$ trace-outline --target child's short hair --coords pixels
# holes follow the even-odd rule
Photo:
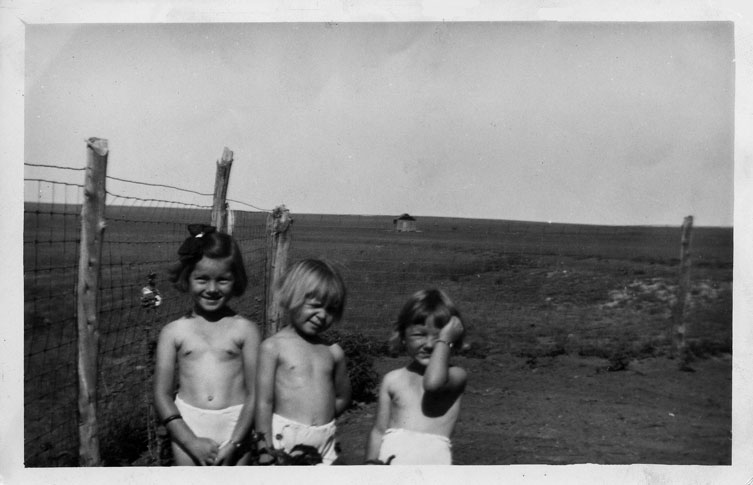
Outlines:
[[[448,323],[453,316],[461,318],[459,311],[447,294],[438,289],[432,288],[414,293],[403,306],[394,325],[394,330],[389,343],[390,350],[394,353],[401,351],[407,327],[414,325],[426,325],[428,320],[432,320],[436,328],[441,328]],[[462,348],[464,334],[455,343],[456,348]]]
[[[326,261],[315,259],[306,259],[298,262],[291,267],[286,274],[279,288],[280,307],[289,313],[301,307],[307,298],[316,298],[323,304],[334,317],[335,321],[339,321],[342,317],[346,301],[346,288],[343,280],[339,273],[333,265]]]
[[[170,270],[170,280],[179,291],[187,292],[189,288],[189,278],[197,263],[204,257],[215,259],[230,259],[231,272],[234,278],[232,296],[241,296],[245,291],[248,284],[248,279],[241,251],[236,242],[230,235],[217,232],[213,226],[195,224],[188,227],[191,236],[186,239],[178,250],[179,260]]]

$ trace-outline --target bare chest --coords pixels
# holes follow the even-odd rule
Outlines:
[[[331,380],[334,370],[334,360],[331,353],[327,347],[323,346],[309,347],[295,345],[283,352],[278,368],[278,377],[283,379],[290,384],[306,385],[308,383],[319,382],[324,379]]]
[[[412,414],[418,410],[426,417],[435,418],[456,415],[459,409],[461,394],[449,392],[426,393],[423,388],[422,380],[420,376],[415,376],[411,375],[400,382],[393,390],[391,397],[393,409],[398,414]]]
[[[201,360],[205,358],[210,358],[222,361],[228,361],[240,358],[241,354],[241,346],[238,341],[231,336],[220,332],[194,332],[185,338],[181,344],[179,351],[179,355],[182,359],[191,360]]]
[[[392,391],[391,397],[393,408],[398,410],[411,409],[416,409],[420,408],[425,396],[421,380],[411,379],[407,379]]]

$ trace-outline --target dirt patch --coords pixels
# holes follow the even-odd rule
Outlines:
[[[731,461],[731,357],[726,355],[700,360],[693,364],[693,372],[680,371],[676,361],[666,358],[652,358],[632,361],[624,371],[608,372],[608,360],[565,355],[538,359],[534,367],[527,359],[508,355],[492,355],[482,359],[456,357],[456,363],[469,371],[469,383],[462,405],[461,417],[453,437],[453,454],[455,463],[461,465],[556,464],[622,464],[729,465]],[[368,433],[373,423],[376,405],[372,403],[355,407],[342,416],[338,426],[344,464],[362,464]],[[380,358],[376,363],[380,376],[389,370],[405,364],[405,358]]]

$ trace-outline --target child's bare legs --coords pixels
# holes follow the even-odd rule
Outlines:
[[[193,459],[175,442],[171,442],[172,452],[175,466],[192,466],[196,465]]]
[[[241,456],[241,457],[235,464],[235,465],[240,466],[246,466],[251,464],[251,456],[250,452],[248,452]]]

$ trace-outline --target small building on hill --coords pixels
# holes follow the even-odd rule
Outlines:
[[[408,214],[405,213],[400,216],[392,220],[397,232],[413,232],[417,231],[416,219]]]

